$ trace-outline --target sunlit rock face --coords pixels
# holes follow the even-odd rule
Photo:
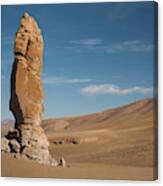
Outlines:
[[[16,122],[16,127],[20,127],[20,125],[25,124],[30,124],[36,126],[40,125],[42,119],[43,105],[44,96],[43,95],[43,90],[42,86],[41,77],[43,58],[43,40],[41,32],[35,20],[27,13],[25,13],[22,18],[20,22],[20,26],[17,32],[15,37],[14,52],[15,57],[12,70],[11,79],[11,90],[10,109],[14,115]]]
[[[49,152],[49,143],[44,131],[41,126],[43,107],[44,96],[43,95],[42,80],[41,76],[42,72],[43,54],[43,38],[40,30],[36,21],[28,13],[24,13],[24,14],[20,22],[20,25],[15,37],[14,50],[14,61],[12,69],[11,78],[11,91],[10,108],[15,118],[15,128],[10,131],[2,141],[4,142],[2,151],[9,153],[17,157],[22,157],[28,159],[34,160],[40,163],[57,166],[57,161],[52,158]]]

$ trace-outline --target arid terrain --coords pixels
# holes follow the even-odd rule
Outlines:
[[[42,124],[50,142],[50,153],[57,159],[63,156],[65,159],[68,166],[67,168],[59,167],[54,167],[42,165],[32,161],[12,158],[10,156],[2,154],[2,176],[43,177],[66,178],[114,179],[127,179],[150,180],[156,179],[156,156],[154,153],[155,149],[154,145],[155,141],[154,136],[154,132],[157,127],[155,124],[154,103],[154,99],[145,99],[115,109],[111,109],[96,113],[83,116],[59,118],[60,119],[52,119],[44,120]],[[2,121],[2,136],[4,136],[13,123],[12,121],[5,121],[4,125]]]

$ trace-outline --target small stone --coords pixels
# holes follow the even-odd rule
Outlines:
[[[64,158],[62,157],[59,162],[59,166],[66,167],[66,162]]]

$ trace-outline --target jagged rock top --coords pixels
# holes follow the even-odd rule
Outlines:
[[[39,28],[37,23],[33,17],[31,16],[30,16],[26,11],[22,17],[20,24],[20,27],[19,32],[21,31],[30,32],[28,33],[33,32],[37,34],[41,34],[41,30]]]
[[[32,50],[39,51],[37,52],[42,53],[43,45],[43,40],[42,36],[41,31],[39,28],[37,23],[33,17],[31,16],[26,12],[25,12],[20,22],[20,26],[16,34],[15,40],[14,51],[15,55],[21,55],[23,56],[28,55],[25,57],[29,57],[27,51],[28,53],[28,49],[32,46]]]

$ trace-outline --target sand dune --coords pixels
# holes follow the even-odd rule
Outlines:
[[[154,111],[155,105],[155,101],[152,99],[146,99],[114,109],[110,109],[102,112],[82,116],[53,119],[44,120],[42,125],[50,141],[50,150],[53,156],[59,159],[62,155],[70,166],[70,168],[55,168],[39,165],[33,162],[27,162],[23,160],[12,159],[4,154],[3,158],[2,169],[3,176],[18,176],[45,177],[86,178],[107,179],[130,179],[151,180],[156,179],[156,160],[154,142],[155,144],[154,132],[157,127],[155,120],[156,120]],[[2,126],[2,133],[5,131]],[[19,161],[19,165],[15,163]],[[8,165],[12,164],[12,168]],[[38,170],[44,170],[43,172]]]

